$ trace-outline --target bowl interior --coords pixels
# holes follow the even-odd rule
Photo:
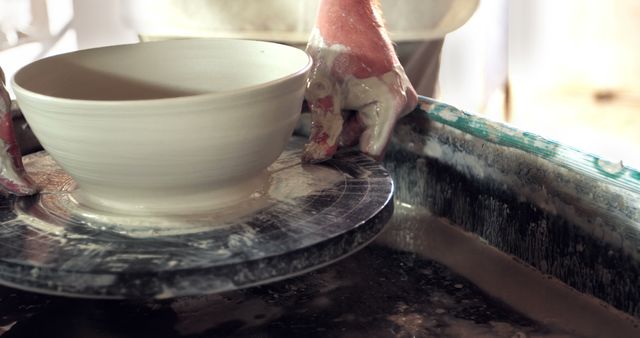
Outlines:
[[[258,41],[223,39],[188,39],[145,43],[92,49],[50,57],[35,62],[20,70],[14,77],[14,84],[27,91],[57,98],[85,100],[139,100],[171,98],[225,92],[248,90],[257,86],[265,86],[282,81],[291,76],[306,71],[311,61],[305,52],[288,46]]]

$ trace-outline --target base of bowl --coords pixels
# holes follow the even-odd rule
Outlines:
[[[191,215],[207,213],[239,204],[250,199],[261,198],[268,184],[269,176],[266,171],[255,177],[244,179],[221,186],[213,186],[205,190],[170,192],[172,191],[163,191],[156,194],[127,194],[120,191],[111,193],[107,191],[98,191],[79,186],[71,193],[71,197],[75,203],[84,208],[92,209],[102,213],[118,215],[153,216]]]

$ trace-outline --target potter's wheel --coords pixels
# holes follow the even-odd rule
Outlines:
[[[387,172],[376,162],[358,152],[345,152],[323,165],[301,165],[300,160],[301,139],[293,139],[288,148],[269,169],[270,178],[266,188],[238,206],[204,215],[176,217],[129,217],[103,214],[78,206],[69,196],[75,184],[44,151],[24,157],[25,166],[42,190],[40,195],[28,198],[0,197],[0,284],[42,293],[93,298],[165,298],[221,292],[278,280],[323,266],[346,256],[370,242],[383,228],[392,213],[393,183]]]

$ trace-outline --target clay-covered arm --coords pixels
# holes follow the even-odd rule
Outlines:
[[[5,82],[5,75],[0,67],[0,185],[4,191],[21,196],[35,194],[37,191],[26,175],[22,161],[20,150],[14,133],[11,112],[11,102],[9,94],[4,86]]]
[[[308,43],[307,50],[314,60],[305,97],[312,113],[312,122],[310,139],[305,149],[304,160],[310,162],[322,161],[331,157],[339,146],[348,146],[359,142],[361,151],[379,158],[383,153],[397,119],[412,110],[417,102],[417,96],[396,56],[393,46],[385,30],[381,13],[376,0],[321,0],[316,26]]]

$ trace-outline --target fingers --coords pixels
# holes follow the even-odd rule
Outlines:
[[[36,194],[37,190],[32,182],[22,173],[12,167],[12,158],[3,154],[0,157],[0,164],[2,172],[0,175],[0,185],[4,191],[19,196],[26,196]],[[4,146],[1,143],[0,146]]]
[[[308,49],[314,57],[314,67],[311,72],[305,93],[305,98],[311,112],[311,128],[309,140],[304,149],[302,161],[311,163],[320,162],[331,158],[336,151],[338,146],[338,142],[342,131],[344,120],[342,114],[342,106],[341,91],[334,78],[331,77],[330,68],[327,64],[326,55],[320,56],[316,53],[326,50],[313,48],[311,45]]]
[[[358,111],[344,111],[343,114],[344,123],[342,132],[340,136],[339,143],[339,147],[348,147],[356,145],[359,141],[361,135],[365,129],[358,116]]]
[[[339,96],[335,95],[329,95],[313,101],[308,101],[311,112],[311,131],[309,141],[305,146],[302,158],[303,162],[311,163],[322,162],[332,157],[336,151],[338,146],[338,139],[342,131],[344,121],[342,116]]]
[[[10,106],[11,102],[9,95],[2,82],[0,84],[0,185],[8,192],[21,196],[34,194],[37,192],[33,185],[26,176],[19,148],[14,133]],[[0,78],[4,77],[0,70]]]
[[[386,98],[382,98],[381,100],[362,108],[359,113],[359,117],[364,129],[360,138],[360,150],[365,153],[370,155],[376,158],[380,158],[386,147],[396,120],[397,114],[391,110],[393,104]]]
[[[412,85],[408,82],[408,78],[407,81],[408,87],[406,87],[405,92],[406,102],[404,108],[400,112],[398,118],[402,117],[415,110],[418,104],[418,96],[415,90]]]
[[[360,150],[376,158],[380,159],[385,150],[393,129],[398,118],[413,110],[417,103],[417,95],[400,67],[381,76],[376,76],[363,79],[351,78],[347,81],[338,85],[327,78],[316,75],[310,82],[306,95],[312,114],[312,123],[310,140],[304,151],[303,160],[307,162],[319,162],[329,159],[336,151],[339,146],[350,146],[359,142]],[[342,109],[355,110],[356,114],[343,113]]]

